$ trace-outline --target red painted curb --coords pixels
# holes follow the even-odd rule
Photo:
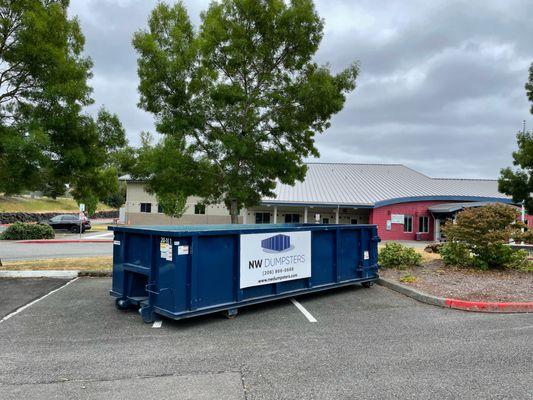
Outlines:
[[[445,305],[451,308],[468,311],[489,312],[496,312],[503,313],[508,312],[510,313],[515,312],[533,312],[533,302],[487,302],[469,301],[453,299],[445,299]]]
[[[40,240],[28,240],[16,241],[15,243],[31,244],[32,243],[50,244],[67,243],[111,243],[114,241],[111,239],[85,239],[87,240],[79,239],[72,240],[68,239],[63,240],[61,239],[56,240],[54,239],[44,239]]]

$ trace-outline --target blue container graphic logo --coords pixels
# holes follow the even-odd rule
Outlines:
[[[279,252],[283,251],[291,247],[290,240],[290,236],[279,234],[268,238],[261,241],[261,247],[264,249]]]

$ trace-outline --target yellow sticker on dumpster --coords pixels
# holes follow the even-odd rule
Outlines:
[[[160,241],[160,257],[167,260],[168,261],[172,261],[172,239],[170,238],[166,238],[162,237]]]

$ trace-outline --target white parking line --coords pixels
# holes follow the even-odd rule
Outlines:
[[[92,239],[102,237],[108,236],[112,236],[113,234],[113,232],[107,232],[103,233],[97,234],[90,236],[82,237],[82,241],[84,239]]]
[[[154,322],[152,328],[161,328],[162,324],[162,320],[158,320]]]
[[[293,298],[291,298],[291,301],[302,313],[309,321],[310,322],[317,322],[317,320],[307,311],[303,305],[302,305],[297,301]]]
[[[77,277],[72,280],[68,281],[67,283],[60,287],[56,289],[51,291],[43,296],[19,308],[13,312],[7,315],[0,320],[0,323],[4,322],[14,316],[18,314],[31,306],[56,292],[62,289],[72,283],[79,279]]]

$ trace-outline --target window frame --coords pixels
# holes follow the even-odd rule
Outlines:
[[[425,234],[429,233],[430,227],[429,220],[429,216],[419,216],[418,219],[418,232],[416,233],[421,233]],[[425,221],[425,223],[424,223],[421,221]],[[425,230],[422,229],[425,228]]]
[[[270,224],[270,212],[255,212],[255,223],[258,224]],[[265,216],[268,216],[268,221],[265,222]],[[260,219],[259,217],[260,215]]]
[[[152,203],[145,202],[141,202],[140,205],[140,212],[143,213],[151,213],[152,205]]]
[[[411,215],[404,215],[404,219],[403,230],[404,233],[413,233],[413,216]],[[410,229],[411,230],[406,230],[406,226]],[[410,221],[410,223],[406,222],[409,221]]]
[[[300,214],[296,213],[286,213],[284,217],[285,223],[299,223],[300,221]]]

